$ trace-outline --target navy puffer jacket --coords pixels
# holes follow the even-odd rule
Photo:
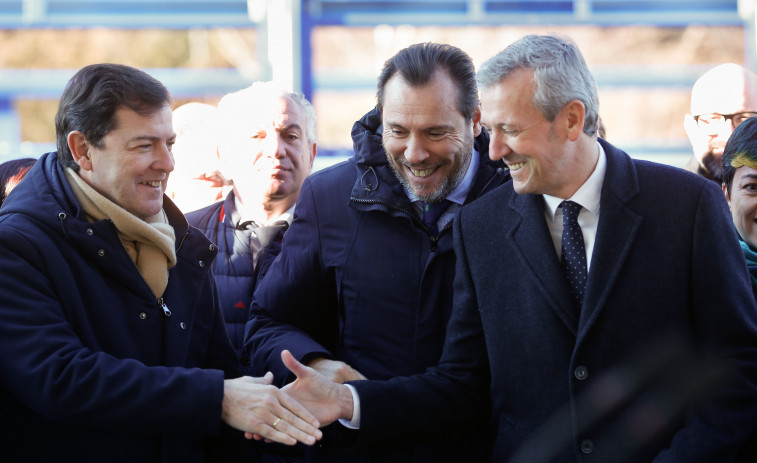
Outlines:
[[[44,155],[0,208],[0,364],[0,461],[33,461],[184,462],[204,460],[204,435],[219,433],[224,379],[238,375],[238,365],[225,330],[209,268],[217,250],[197,229],[188,226],[181,212],[166,198],[164,207],[176,234],[177,265],[170,270],[168,284],[163,297],[171,316],[163,310],[124,249],[112,221],[88,222],[71,190],[55,152]]]
[[[455,259],[452,247],[452,224],[447,224],[436,237],[423,224],[388,163],[381,142],[381,114],[374,109],[353,127],[355,156],[344,162],[313,174],[305,181],[281,253],[259,285],[253,298],[252,315],[246,331],[247,348],[256,369],[273,371],[276,383],[281,384],[291,376],[280,360],[280,352],[286,348],[304,363],[315,357],[333,358],[346,362],[370,379],[382,379],[419,373],[436,364],[440,358],[451,308]],[[341,454],[338,449],[321,460],[370,461],[455,461],[455,453],[444,455],[450,446],[435,446],[436,452],[404,444],[399,447],[388,446],[378,454]],[[484,132],[474,140],[479,156],[479,168],[466,202],[472,201],[510,179],[502,163],[488,159],[488,135]],[[330,452],[326,440],[321,448],[326,453]],[[456,440],[445,437],[446,443],[454,444]]]

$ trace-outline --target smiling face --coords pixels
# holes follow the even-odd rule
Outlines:
[[[390,165],[403,186],[420,200],[431,202],[440,201],[453,191],[465,175],[474,145],[474,137],[480,134],[480,108],[476,109],[473,120],[468,122],[456,106],[458,89],[445,72],[436,72],[428,84],[421,87],[411,87],[398,73],[385,84],[382,112],[383,132],[383,144]]]
[[[533,71],[524,69],[511,73],[498,83],[482,90],[482,121],[491,133],[489,154],[493,160],[502,159],[509,167],[515,191],[520,194],[546,194],[568,199],[583,183],[587,177],[584,165],[571,150],[566,149],[567,134],[563,128],[569,126],[567,107],[551,122],[533,105],[533,96],[536,88],[533,79]]]
[[[757,169],[743,165],[735,170],[731,186],[731,192],[726,194],[736,229],[743,240],[753,249],[757,249]]]
[[[171,151],[175,138],[172,126],[172,114],[170,106],[165,106],[150,115],[142,115],[130,109],[123,107],[117,110],[114,116],[115,128],[103,137],[100,149],[87,141],[81,132],[71,132],[68,139],[74,159],[80,167],[79,174],[83,180],[101,194],[131,213],[143,220],[158,213],[162,209],[164,193],[169,174],[175,168]]]
[[[307,139],[307,121],[304,109],[290,98],[283,96],[272,101],[269,108],[251,108],[234,124],[233,133],[220,143],[220,154],[225,166],[225,171],[232,177],[236,196],[245,204],[258,201],[265,203],[273,201],[283,204],[279,213],[283,212],[295,203],[302,185],[311,170],[316,151],[315,143],[309,143]]]

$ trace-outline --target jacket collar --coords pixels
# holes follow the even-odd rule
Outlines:
[[[505,224],[507,237],[514,241],[513,249],[529,267],[537,284],[557,314],[574,334],[581,336],[594,322],[601,311],[626,259],[642,221],[641,215],[633,211],[629,204],[639,192],[639,184],[635,165],[627,154],[604,141],[599,140],[607,156],[607,168],[600,198],[600,215],[590,272],[580,322],[568,295],[569,289],[561,270],[544,216],[544,201],[542,195],[512,194],[508,207],[515,213],[508,215],[514,219],[509,224]]]

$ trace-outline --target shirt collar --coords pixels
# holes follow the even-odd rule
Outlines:
[[[448,200],[459,205],[463,205],[474,182],[480,161],[478,151],[474,148],[472,151],[471,158],[465,174],[461,182],[457,186],[446,198]],[[405,188],[405,193],[412,202],[416,202],[420,200]]]
[[[285,221],[291,225],[295,205],[293,205],[286,211],[279,216],[267,221],[264,214],[253,214],[249,211],[246,211],[242,206],[234,194],[234,205],[239,214],[239,219],[238,223],[249,221],[253,222],[260,226],[264,226],[279,221]]]
[[[606,155],[601,145],[597,141],[598,153],[599,154],[597,164],[593,172],[587,180],[576,192],[572,197],[568,199],[577,203],[593,214],[597,214],[599,210],[601,192],[606,170]],[[557,209],[564,199],[544,194],[543,196],[549,213],[553,221]]]

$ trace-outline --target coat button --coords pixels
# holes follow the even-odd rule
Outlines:
[[[585,454],[591,454],[594,450],[594,442],[589,439],[585,439],[581,441],[580,446],[581,452]]]
[[[574,373],[575,378],[581,381],[585,380],[588,376],[588,368],[584,366],[579,366],[575,368]]]
[[[209,246],[209,250],[210,252],[214,252],[218,250],[217,249],[216,245],[211,243]]]
[[[204,268],[205,263],[203,262],[205,261],[201,260],[198,263],[198,264],[200,268]]]
[[[88,236],[89,234],[90,236],[94,234],[94,232],[92,228],[87,228],[86,232]]]
[[[103,249],[99,249],[97,252],[97,254],[101,257],[105,255],[105,250]]]
[[[147,318],[147,314],[145,312],[141,312],[139,315],[139,318],[143,320]]]
[[[179,325],[182,330],[186,330],[187,328],[187,327],[186,323],[182,322],[181,321]]]

